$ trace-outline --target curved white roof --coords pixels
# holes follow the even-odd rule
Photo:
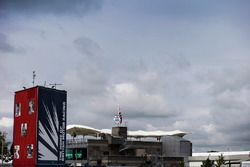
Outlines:
[[[83,125],[68,125],[67,128],[67,134],[69,134],[73,136],[78,135],[83,135],[96,136],[101,133],[101,131],[97,129],[87,126]]]
[[[170,131],[145,131],[139,130],[137,131],[128,131],[128,136],[131,137],[155,137],[170,136],[178,136],[182,137],[187,134],[189,133],[181,131],[180,130]]]
[[[111,134],[111,130],[109,129],[101,129],[101,130],[93,128],[88,126],[82,125],[68,125],[67,128],[67,133],[73,136],[74,135],[83,135],[94,136],[98,136],[101,134]],[[181,131],[180,130],[170,131],[145,131],[139,130],[137,131],[128,131],[128,137],[142,138],[143,137],[155,137],[172,136],[178,136],[182,137],[187,134],[189,133]]]

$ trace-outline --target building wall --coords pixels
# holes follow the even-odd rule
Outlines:
[[[110,155],[111,153],[111,148],[109,148],[108,143],[108,141],[106,140],[97,140],[89,139],[88,141],[87,150],[87,154],[88,160],[97,160],[102,159],[102,157],[106,155]]]
[[[141,150],[141,149],[145,150],[145,155],[161,155],[162,153],[162,142],[158,142],[142,141],[127,141],[124,147],[126,147],[130,149],[132,149],[136,151],[137,150]]]
[[[192,143],[189,141],[177,136],[164,136],[163,138],[162,136],[162,141],[163,145],[162,146],[163,152],[163,156],[168,157],[187,157],[192,155]]]
[[[126,141],[121,144],[117,144],[121,142],[116,141],[113,143],[108,140],[88,140],[87,149],[88,161],[90,165],[136,165],[138,166],[146,163],[147,161],[147,157],[152,155],[161,156],[161,151],[162,143],[160,142],[153,142],[131,141]],[[116,136],[115,139],[117,140]],[[123,139],[120,140],[123,141]],[[113,141],[115,140],[110,140]]]
[[[37,132],[37,164],[65,164],[65,157],[66,135],[66,91],[62,91],[43,87],[39,87],[38,102],[38,110],[39,108],[37,124],[38,125]]]
[[[14,155],[13,165],[20,167],[20,166],[29,167],[46,164],[51,166],[60,164],[63,165],[65,161],[66,130],[66,91],[61,91],[54,89],[37,86],[35,87],[19,91],[15,93],[14,108],[14,128],[13,133]]]
[[[37,145],[36,140],[37,119],[38,105],[38,89],[36,88],[31,88],[31,89],[20,91],[15,93],[14,106],[14,123],[13,138],[14,150],[15,148],[14,154],[14,158],[13,162],[14,166],[34,166],[36,162],[36,153],[35,155]],[[33,111],[31,108],[29,112],[29,102],[35,103],[33,105]],[[32,150],[29,155],[28,152],[29,146],[33,146],[33,150]]]
[[[192,154],[192,144],[191,142],[180,137],[174,136],[167,136],[162,138],[162,141],[146,141],[130,140],[126,140],[126,136],[124,132],[125,131],[121,131],[121,127],[116,127],[112,129],[112,135],[104,135],[99,139],[88,139],[87,144],[87,161],[80,163],[88,163],[89,166],[126,166],[149,167],[178,167],[186,158]],[[69,145],[69,149],[73,147]]]

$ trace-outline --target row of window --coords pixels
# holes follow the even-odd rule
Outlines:
[[[15,145],[14,148],[14,159],[20,159],[20,145]],[[28,146],[27,144],[27,158],[33,158],[33,144],[29,144]]]
[[[87,149],[85,148],[67,148],[66,151],[66,160],[86,160],[87,158]]]
[[[30,100],[28,104],[29,108],[28,106],[28,114],[30,114],[34,113],[34,100]],[[21,116],[21,103],[17,103],[15,107],[15,116],[17,117]]]

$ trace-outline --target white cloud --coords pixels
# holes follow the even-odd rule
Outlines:
[[[120,104],[120,105],[124,110],[124,114],[125,114],[129,117],[153,117],[168,116],[171,112],[166,104],[164,97],[159,94],[154,94],[144,93],[144,91],[137,87],[132,83],[128,82],[123,82],[125,83],[120,83],[116,84],[111,87],[108,88],[106,94],[107,95],[102,98],[101,97],[101,101],[97,101],[95,104]],[[109,109],[108,108],[109,112],[113,107]]]
[[[202,129],[204,129],[205,132],[211,135],[215,134],[216,132],[216,128],[214,124],[210,124],[208,125],[204,125],[203,124]]]
[[[0,101],[1,108],[0,109],[0,113],[10,113],[11,112],[12,114],[13,108],[13,104],[12,100],[6,99],[7,98],[4,98],[0,99]]]
[[[12,118],[2,117],[0,120],[0,127],[6,128],[13,127],[13,119]]]

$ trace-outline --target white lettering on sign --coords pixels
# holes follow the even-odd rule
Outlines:
[[[65,147],[64,149],[65,145],[65,134],[66,118],[66,102],[61,103],[63,104],[62,119],[62,125],[60,126],[59,133],[59,139],[60,143],[59,150],[59,161],[64,161],[65,159]]]

